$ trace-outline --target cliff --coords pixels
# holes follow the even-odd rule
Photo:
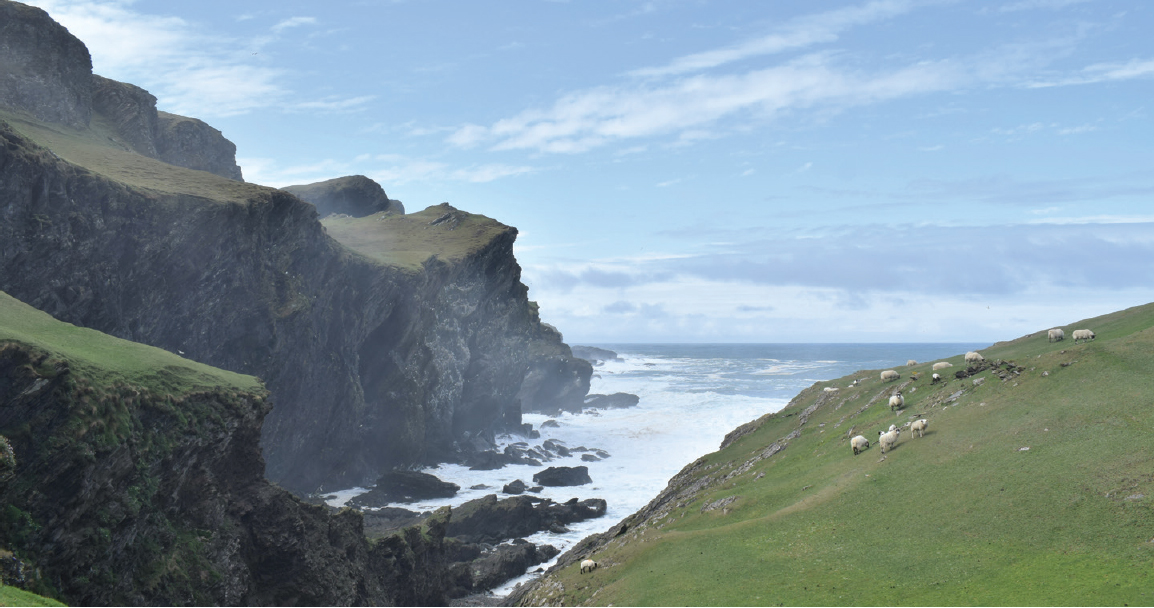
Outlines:
[[[311,184],[288,186],[282,189],[315,206],[319,217],[323,218],[333,214],[343,214],[355,217],[362,217],[381,212],[404,214],[405,210],[401,201],[388,198],[383,188],[376,182],[364,176],[354,175],[324,181]]]
[[[573,357],[558,333],[541,322],[527,296],[512,249],[517,231],[485,217],[437,208],[423,213],[339,219],[322,227],[313,206],[285,192],[172,165],[151,156],[148,141],[163,158],[162,138],[150,138],[152,97],[136,87],[92,77],[100,93],[86,127],[47,122],[24,106],[0,113],[0,289],[65,321],[175,352],[219,368],[262,377],[277,404],[264,423],[261,439],[270,479],[301,492],[371,483],[384,469],[451,459],[489,446],[494,431],[519,428],[521,407],[586,393],[591,367]],[[0,7],[41,18],[42,12],[1,0]],[[55,39],[69,39],[62,27],[37,21],[36,28],[58,30]],[[163,113],[154,125],[164,131]],[[541,384],[549,390],[524,390]]]
[[[261,421],[271,404],[257,379],[217,370],[163,351],[64,324],[0,292],[0,434],[9,440],[16,463],[14,475],[0,481],[0,554],[17,566],[0,568],[2,581],[77,605],[431,605],[444,604],[449,550],[443,541],[448,512],[427,519],[422,527],[408,528],[371,543],[365,537],[362,515],[347,509],[331,515],[324,507],[307,505],[265,480],[258,443]]]

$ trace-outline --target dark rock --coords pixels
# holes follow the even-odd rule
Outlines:
[[[588,473],[588,467],[584,466],[576,467],[550,467],[538,473],[534,474],[533,481],[545,486],[573,486],[591,483],[592,481]]]
[[[571,452],[560,440],[550,439],[543,442],[541,447],[561,457],[566,457],[570,456]]]
[[[553,419],[549,419],[541,423],[541,428],[558,428],[561,426],[560,423]]]
[[[559,550],[550,545],[537,545],[522,541],[497,546],[468,563],[469,586],[461,585],[462,580],[458,577],[456,587],[448,592],[449,597],[458,597],[494,588],[508,580],[522,575],[532,566],[545,562],[559,554]]]
[[[381,186],[370,178],[360,175],[353,175],[310,184],[287,186],[282,189],[315,206],[319,217],[325,217],[331,214],[344,214],[360,218],[382,212],[404,214],[404,208],[400,201],[389,199]]]
[[[524,493],[526,489],[526,485],[523,481],[518,479],[503,486],[502,493],[508,494],[519,495]]]
[[[460,488],[457,484],[442,481],[433,475],[421,472],[397,470],[388,472],[381,476],[372,490],[348,500],[350,506],[371,507],[379,507],[389,503],[400,502],[408,502],[436,498],[449,498],[456,495]]]
[[[570,504],[558,504],[548,499],[526,496],[513,496],[499,501],[495,495],[488,495],[479,499],[469,501],[453,510],[452,518],[447,529],[447,534],[464,542],[481,543],[492,543],[507,539],[528,536],[534,533],[547,530],[554,524],[564,525],[605,515],[607,505],[603,499],[590,499]]]
[[[597,462],[602,459],[592,454],[585,453],[587,454],[582,454],[581,459],[582,461],[591,462]]]
[[[472,490],[479,490],[490,489],[490,486],[488,486],[484,484],[477,484],[469,487]]]
[[[391,507],[386,507],[363,512],[365,537],[372,539],[376,539],[409,527],[418,525],[431,516],[430,512],[422,513],[401,508]]]
[[[565,411],[577,413],[582,410],[585,396],[588,392],[593,366],[586,360],[573,357],[567,354],[539,359],[532,364],[526,374],[516,398],[521,402],[522,411],[557,415]],[[547,324],[542,324],[547,330],[555,333],[558,341],[562,339],[559,331]]]
[[[92,62],[86,46],[65,28],[54,21],[44,10],[19,3],[0,1],[0,84],[0,107],[27,112],[38,120],[81,128],[88,127],[91,118]]]
[[[535,486],[527,488],[529,489],[526,490],[533,493],[539,493],[544,490],[543,486]]]
[[[221,132],[201,120],[158,111],[159,126],[156,147],[159,159],[173,165],[207,172],[234,180],[243,181],[241,168],[235,162],[236,147],[232,142],[225,138]]]
[[[599,409],[623,408],[634,407],[639,403],[639,397],[632,394],[619,392],[609,395],[591,394],[586,396],[585,401],[585,407]]]
[[[610,457],[609,453],[603,450],[594,448],[592,451],[594,453],[601,459],[606,459]]]
[[[571,347],[574,356],[588,361],[594,365],[601,365],[608,361],[624,361],[613,351],[596,347],[575,345]]]

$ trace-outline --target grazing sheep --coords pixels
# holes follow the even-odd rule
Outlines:
[[[931,384],[935,384],[941,382],[942,378],[939,374],[935,373],[933,374],[932,375],[932,379]]]
[[[879,442],[882,454],[884,455],[887,447],[892,449],[900,435],[900,429],[896,429],[886,432],[879,431]]]
[[[895,425],[891,424],[887,431],[887,432],[897,430],[898,427]]]
[[[892,370],[885,370],[880,373],[880,377],[882,381],[891,381],[899,379],[900,375],[896,371]]]
[[[1096,335],[1092,330],[1086,329],[1082,329],[1078,330],[1075,330],[1072,335],[1076,344],[1080,341],[1089,341],[1095,339]]]
[[[889,405],[892,411],[895,409],[901,409],[904,405],[904,399],[900,392],[898,392],[891,396],[889,400]]]
[[[1055,342],[1064,340],[1064,330],[1058,328],[1048,330],[1048,342]]]
[[[911,359],[907,361],[906,366],[913,366],[918,364],[919,363],[915,360]]]
[[[975,351],[970,351],[965,354],[965,361],[967,364],[974,363],[978,363],[984,361],[984,357],[979,353]]]
[[[834,387],[825,387],[823,392],[835,392],[839,390],[838,388]]]
[[[591,572],[598,567],[598,563],[590,559],[586,559],[581,562],[580,567],[580,572],[582,573]]]
[[[913,422],[910,427],[911,434],[917,432],[919,437],[923,437],[925,429],[927,428],[928,422],[926,419],[920,419]]]
[[[851,444],[855,456],[865,449],[869,448],[870,444],[864,436],[859,435],[851,438]]]
[[[932,368],[935,371],[942,369],[949,368],[947,367],[952,367],[952,364],[948,362],[938,362],[933,365]]]

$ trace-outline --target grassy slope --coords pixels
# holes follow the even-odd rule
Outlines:
[[[447,261],[458,261],[479,250],[498,236],[513,229],[485,216],[459,211],[445,205],[437,205],[415,213],[399,215],[382,212],[364,218],[336,217],[322,221],[329,235],[345,246],[377,262],[416,271],[431,256]],[[452,214],[450,221],[431,224],[448,213]]]
[[[0,606],[29,606],[33,607],[46,606],[65,606],[65,604],[31,593],[9,586],[0,586]]]
[[[94,113],[89,129],[79,130],[62,125],[40,122],[22,113],[10,110],[0,110],[0,120],[6,121],[19,133],[51,151],[64,160],[126,185],[163,194],[184,194],[218,201],[243,202],[266,197],[272,189],[254,184],[235,181],[206,172],[182,168],[140,155],[118,140],[114,130],[101,115]]]
[[[263,393],[264,389],[257,378],[225,371],[182,358],[165,350],[115,338],[94,330],[79,327],[58,321],[49,315],[31,307],[0,291],[0,342],[15,341],[49,352],[67,361],[72,368],[100,384],[108,385],[118,381],[126,381],[160,393],[180,394],[211,387],[229,387],[247,392]]]
[[[604,566],[590,575],[580,575],[576,564],[557,574],[565,604],[626,605],[1150,605],[1154,604],[1154,450],[1150,446],[1154,412],[1154,304],[1068,325],[1067,336],[1076,328],[1094,328],[1098,339],[1090,344],[1048,343],[1045,331],[981,351],[989,359],[1011,359],[1026,370],[1004,382],[986,370],[980,387],[951,373],[962,368],[961,356],[953,357],[947,385],[929,385],[930,362],[898,370],[904,378],[885,386],[871,370],[809,388],[781,413],[764,418],[759,429],[705,459],[721,476],[799,427],[797,414],[823,396],[822,386],[842,388],[813,414],[784,452],[758,462],[747,472],[698,494],[690,505],[672,510],[671,517],[632,529],[595,556]],[[850,428],[875,442],[878,430],[916,417],[928,418],[929,430],[923,439],[904,434],[883,461],[877,445],[854,457],[846,435]],[[913,370],[924,376],[906,387],[906,411],[892,414],[884,401],[893,387],[908,381]],[[702,505],[728,496],[740,496],[729,509],[701,512]],[[865,378],[858,388],[846,389],[853,378]],[[956,402],[941,401],[964,388]]]

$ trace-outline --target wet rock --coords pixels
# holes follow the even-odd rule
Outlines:
[[[585,397],[585,408],[603,409],[626,408],[636,406],[639,402],[639,396],[627,393],[619,392],[608,395],[592,394]]]
[[[553,419],[549,419],[541,423],[541,428],[558,428],[561,426],[559,422]]]
[[[595,455],[586,453],[581,455],[581,460],[587,462],[597,462],[602,460]]]
[[[588,467],[584,466],[576,467],[550,467],[538,473],[534,474],[533,481],[544,486],[573,486],[591,483],[592,481],[588,473]]]
[[[602,499],[574,500],[561,505],[548,499],[525,496],[514,496],[500,500],[492,494],[465,503],[454,509],[446,534],[466,542],[482,542],[493,543],[508,539],[527,536],[537,532],[548,530],[555,524],[565,525],[604,515],[608,504]]]
[[[368,507],[379,507],[389,503],[400,502],[410,502],[434,498],[447,498],[455,496],[460,487],[456,484],[445,482],[430,474],[412,471],[390,471],[381,476],[372,490],[348,501],[349,506]]]
[[[606,349],[596,347],[575,345],[571,347],[573,356],[587,361],[596,366],[601,366],[607,361],[624,361],[616,352]]]
[[[503,486],[502,492],[506,494],[516,495],[523,494],[526,490],[526,485],[523,481],[519,479]]]

